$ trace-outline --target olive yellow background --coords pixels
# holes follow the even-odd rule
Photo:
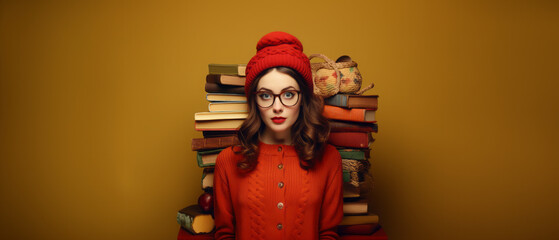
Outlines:
[[[201,193],[200,184],[201,171],[195,163],[195,153],[190,150],[190,139],[203,136],[193,128],[193,113],[208,110],[203,88],[208,63],[246,63],[254,53],[258,38],[271,31],[287,31],[301,39],[306,54],[322,53],[333,58],[346,54],[358,62],[366,84],[374,82],[377,86],[367,93],[380,95],[378,115],[379,130],[372,151],[373,174],[375,181],[370,209],[380,215],[382,224],[391,239],[553,239],[559,235],[559,128],[558,73],[558,4],[554,1],[246,1],[0,1],[0,96],[1,102],[0,239],[175,239],[177,234],[176,211],[195,202]]]

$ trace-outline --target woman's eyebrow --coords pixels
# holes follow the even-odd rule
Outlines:
[[[282,90],[282,91],[287,90],[291,88],[295,90],[298,90],[296,88],[292,86],[289,86],[283,89]]]
[[[261,88],[257,91],[259,92],[260,91],[266,91],[273,92],[269,89],[265,88]]]
[[[298,90],[293,86],[289,86],[287,87],[282,89],[281,91],[283,91],[291,89]],[[273,93],[273,91],[269,89],[265,88],[261,88],[257,91],[259,92],[260,91],[268,91]]]

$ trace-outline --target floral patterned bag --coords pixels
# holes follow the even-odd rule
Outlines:
[[[311,59],[317,57],[322,59],[326,62],[311,63],[311,66],[313,74],[314,88],[314,93],[324,98],[332,96],[338,93],[362,94],[363,92],[372,88],[375,84],[372,84],[364,89],[360,90],[362,82],[362,77],[357,67],[357,63],[353,61],[350,57],[345,55],[340,57],[334,62],[324,55],[322,54],[313,54],[308,57]]]

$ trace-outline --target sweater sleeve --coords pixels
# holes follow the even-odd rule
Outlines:
[[[214,236],[216,240],[229,239],[235,239],[235,219],[227,175],[225,169],[229,159],[226,153],[228,148],[218,155],[214,172],[214,216],[216,228],[215,234]]]
[[[336,163],[331,165],[333,170],[328,172],[330,174],[328,182],[325,188],[324,198],[321,209],[321,215],[319,225],[319,239],[338,239],[339,237],[336,232],[336,228],[343,218],[343,194],[342,189],[343,185],[342,166],[341,157],[338,151],[331,151],[327,160]]]

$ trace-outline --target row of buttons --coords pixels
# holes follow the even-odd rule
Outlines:
[[[280,202],[277,204],[277,208],[279,209],[283,209],[284,205],[282,202]],[[283,225],[281,223],[277,224],[277,230],[281,230],[283,229]],[[284,187],[284,183],[283,182],[279,182],[278,185],[279,188],[283,188]],[[277,166],[279,170],[283,169],[283,164],[280,164]],[[282,150],[282,146],[278,147],[278,152],[281,152]]]

